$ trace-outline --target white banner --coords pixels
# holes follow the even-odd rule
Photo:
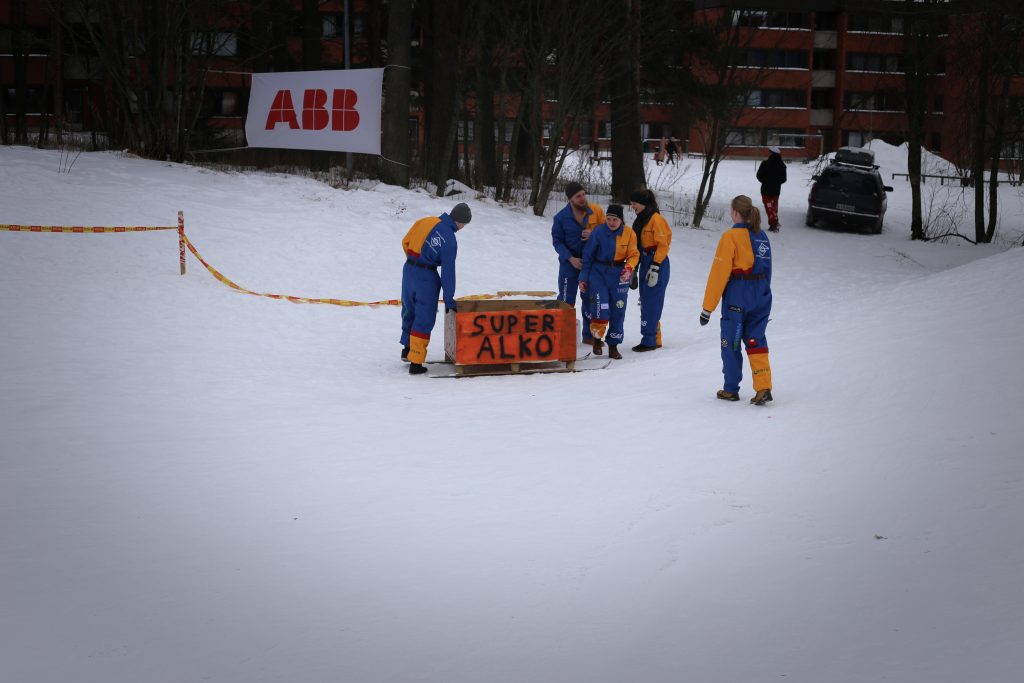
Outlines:
[[[337,151],[380,154],[382,81],[384,69],[345,70],[292,72],[253,74],[250,98],[245,128],[248,146],[261,147]]]

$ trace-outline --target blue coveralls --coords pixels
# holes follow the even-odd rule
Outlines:
[[[626,261],[615,261],[617,246],[617,238],[621,231],[631,229],[621,224],[618,231],[613,232],[606,224],[602,224],[593,230],[584,248],[582,268],[579,275],[579,280],[588,283],[588,291],[585,295],[590,297],[590,312],[591,321],[596,323],[609,322],[606,340],[609,345],[617,345],[622,343],[624,334],[624,323],[629,283],[620,283],[619,279]]]
[[[402,284],[402,332],[400,341],[404,347],[413,346],[409,357],[414,362],[422,363],[421,355],[425,356],[426,347],[436,320],[439,294],[443,288],[445,307],[455,308],[455,262],[457,254],[456,223],[445,213],[435,219],[427,218],[417,222],[409,232],[404,243],[407,258],[403,267]],[[416,338],[417,343],[410,345],[410,337]],[[439,276],[438,267],[442,270]]]
[[[640,343],[645,346],[656,347],[657,341],[658,325],[662,315],[667,285],[669,281],[671,270],[669,257],[665,257],[659,267],[660,271],[658,282],[653,288],[648,286],[646,275],[650,267],[654,263],[655,249],[649,248],[641,251],[639,270],[639,292],[642,338]]]
[[[553,217],[552,232],[552,242],[559,259],[558,288],[557,299],[575,307],[580,273],[569,261],[570,257],[582,258],[583,246],[582,231],[590,221],[593,210],[587,205],[583,226],[577,222],[570,204],[569,203]],[[582,310],[583,319],[582,336],[585,343],[593,339],[590,330],[589,295],[584,294]]]
[[[767,367],[768,346],[765,334],[772,306],[771,279],[771,246],[765,231],[753,232],[747,230],[754,256],[754,264],[749,273],[733,271],[722,297],[721,329],[724,390],[738,394],[743,370],[741,343],[745,346],[755,375],[761,367]],[[733,227],[747,227],[744,223]]]

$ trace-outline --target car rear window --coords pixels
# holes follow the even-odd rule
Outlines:
[[[865,174],[849,171],[832,169],[826,171],[822,177],[822,181],[829,189],[851,191],[861,193],[868,193],[873,194],[877,192],[876,184],[873,177]]]

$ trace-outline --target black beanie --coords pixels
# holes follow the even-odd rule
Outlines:
[[[585,190],[585,189],[581,183],[573,181],[567,184],[565,188],[565,193],[567,198],[570,199],[578,193]]]
[[[645,191],[638,191],[631,194],[630,201],[636,203],[646,206],[650,203],[650,199]]]
[[[472,217],[470,207],[465,203],[459,203],[450,211],[449,216],[457,223],[461,223],[466,224],[470,223]]]
[[[606,216],[615,216],[624,221],[624,214],[622,205],[616,204],[612,204],[608,206],[606,212]]]

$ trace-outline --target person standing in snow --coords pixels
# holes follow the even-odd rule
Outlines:
[[[781,192],[781,185],[787,181],[787,170],[785,162],[781,158],[780,148],[772,145],[769,149],[769,157],[760,163],[755,177],[761,184],[761,196],[769,224],[769,231],[778,232],[780,227],[778,215],[779,199]]]
[[[424,364],[431,333],[436,320],[438,297],[442,289],[446,311],[457,309],[455,298],[457,242],[455,233],[471,221],[471,209],[466,203],[458,203],[450,212],[416,221],[401,242],[406,259],[402,277],[402,360],[410,362],[409,374],[415,375],[427,372]]]
[[[675,137],[671,135],[666,146],[666,162],[674,164],[676,163],[676,155],[678,150]]]
[[[670,275],[669,251],[672,238],[671,228],[659,211],[654,193],[649,190],[642,190],[631,194],[630,204],[636,215],[633,227],[641,253],[639,266],[639,296],[641,311],[641,343],[631,348],[635,352],[653,351],[662,346],[660,319],[664,304],[666,290]]]
[[[729,401],[739,401],[739,386],[742,376],[741,340],[746,349],[752,374],[755,393],[751,404],[763,405],[773,400],[771,374],[765,333],[772,307],[771,279],[772,269],[770,244],[767,236],[760,228],[760,214],[748,196],[738,195],[731,202],[731,215],[734,225],[720,237],[709,275],[699,322],[704,327],[721,299],[722,307],[721,330],[721,351],[723,364],[724,388],[717,392],[717,398]]]
[[[613,203],[607,209],[605,222],[594,229],[584,248],[579,283],[581,293],[590,298],[590,330],[593,337],[594,355],[602,355],[603,340],[607,339],[609,355],[612,359],[622,359],[618,346],[624,337],[624,323],[629,285],[632,274],[639,261],[635,232],[624,224],[623,206]]]
[[[566,185],[565,192],[568,201],[567,205],[554,216],[551,232],[553,245],[559,260],[558,289],[557,299],[575,307],[584,245],[593,229],[605,221],[604,211],[598,206],[588,203],[585,189],[579,182],[571,182]],[[582,343],[593,346],[593,338],[590,331],[588,298],[584,293],[582,311],[583,320],[582,331]]]

